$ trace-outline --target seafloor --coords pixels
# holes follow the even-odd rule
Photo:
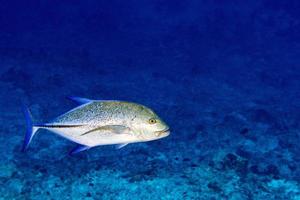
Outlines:
[[[245,200],[300,199],[300,32],[299,1],[225,1],[144,1],[89,1],[24,1],[16,3],[8,1],[0,5],[0,117],[1,121],[0,142],[0,199],[149,199],[153,200],[162,199],[202,199],[209,200],[226,199]],[[41,131],[36,135],[27,152],[20,152],[25,130],[25,122],[21,108],[23,102],[29,106],[36,121],[41,122],[51,119],[75,106],[72,102],[65,100],[66,96],[78,96],[96,99],[117,99],[137,102],[150,106],[168,123],[172,130],[170,137],[157,141],[129,145],[119,150],[111,146],[98,147],[71,157],[66,154],[75,144],[46,131]]]

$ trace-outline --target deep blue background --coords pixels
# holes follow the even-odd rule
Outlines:
[[[300,2],[271,0],[251,1],[213,1],[201,0],[181,1],[177,0],[169,1],[158,0],[150,1],[105,1],[87,0],[88,1],[0,1],[0,106],[1,128],[0,132],[1,150],[0,180],[5,186],[0,188],[0,197],[8,199],[15,198],[43,199],[48,198],[80,199],[84,198],[123,199],[206,199],[299,199],[300,161],[300,124]],[[163,140],[140,144],[132,144],[118,151],[111,147],[99,147],[74,157],[66,157],[66,153],[74,144],[43,130],[34,138],[29,150],[25,154],[20,152],[25,127],[20,105],[24,101],[32,111],[34,119],[40,122],[46,121],[76,106],[64,98],[67,96],[80,96],[95,99],[117,99],[137,102],[150,106],[168,123],[172,130],[171,136]]]

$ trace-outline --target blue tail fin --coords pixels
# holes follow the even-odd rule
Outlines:
[[[34,135],[39,128],[34,126],[32,121],[31,114],[29,110],[26,106],[23,106],[23,111],[25,116],[26,122],[26,127],[27,125],[26,132],[23,145],[22,148],[23,153],[28,148],[29,144],[31,141]]]

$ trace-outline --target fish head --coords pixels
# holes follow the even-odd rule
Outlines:
[[[138,136],[140,140],[145,141],[155,140],[160,139],[166,137],[170,134],[169,126],[155,113],[150,109],[144,106],[142,106],[142,107],[136,114],[132,124],[134,131]]]

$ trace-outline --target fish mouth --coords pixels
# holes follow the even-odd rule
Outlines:
[[[169,128],[167,128],[165,129],[160,131],[156,131],[155,134],[158,138],[160,136],[163,135],[168,136],[170,131]]]

